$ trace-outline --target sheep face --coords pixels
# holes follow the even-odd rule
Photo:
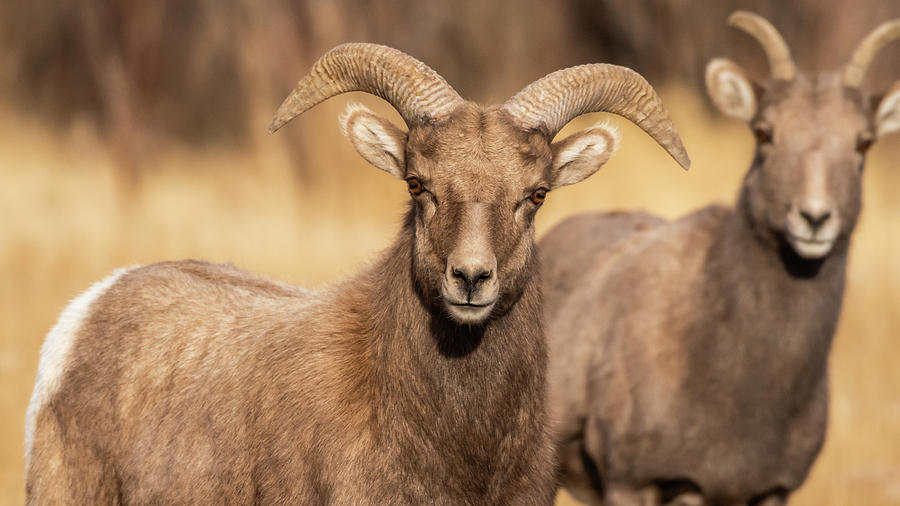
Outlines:
[[[759,112],[750,124],[757,137],[755,161],[746,178],[745,188],[750,214],[762,230],[770,230],[799,256],[808,259],[819,259],[828,255],[839,241],[846,241],[855,225],[861,206],[861,175],[866,151],[875,137],[871,117],[859,93],[845,91],[836,75],[822,76],[812,81],[802,77],[771,91],[763,98]]]
[[[900,18],[881,24],[861,41],[840,74],[823,73],[810,77],[799,74],[784,38],[769,21],[754,13],[738,11],[729,16],[728,23],[755,38],[767,55],[772,78],[762,84],[751,81],[742,67],[726,59],[713,59],[706,68],[706,85],[712,101],[724,114],[748,122],[757,138],[756,154],[742,189],[742,206],[762,237],[773,237],[778,245],[786,245],[800,258],[821,261],[839,246],[845,247],[861,208],[861,175],[867,150],[878,137],[900,130],[900,81],[878,100],[872,100],[861,88],[867,70],[878,52],[892,41],[900,38]]]
[[[411,200],[410,214],[414,236],[414,278],[426,302],[434,304],[458,324],[477,325],[486,323],[491,317],[503,314],[522,293],[535,270],[534,218],[548,192],[554,188],[579,181],[596,171],[610,156],[617,144],[617,133],[606,125],[582,132],[552,146],[545,132],[517,127],[507,112],[498,107],[483,107],[467,101],[441,122],[412,126],[407,134],[382,118],[359,106],[351,106],[342,119],[345,132],[362,156],[378,167],[405,181]]]
[[[794,254],[807,260],[819,260],[829,255],[837,245],[845,246],[858,218],[861,206],[861,178],[866,152],[878,136],[896,130],[889,120],[900,113],[899,92],[890,93],[881,100],[881,105],[873,109],[867,96],[858,89],[846,88],[837,74],[823,74],[810,78],[800,75],[790,81],[772,81],[763,85],[751,82],[741,68],[726,60],[715,60],[707,67],[707,86],[713,101],[723,113],[747,121],[757,139],[754,161],[743,185],[743,200],[756,229],[779,244],[787,245]]]

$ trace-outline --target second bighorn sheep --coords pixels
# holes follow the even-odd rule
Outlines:
[[[232,267],[191,261],[160,263],[121,272],[90,289],[67,308],[45,342],[26,423],[27,496],[30,504],[160,503],[171,504],[550,504],[554,490],[553,451],[545,420],[546,350],[541,317],[541,294],[533,234],[533,218],[549,190],[582,180],[597,170],[615,150],[617,133],[601,125],[552,144],[552,137],[573,117],[596,110],[620,114],[645,129],[684,166],[689,162],[672,123],[651,86],[632,70],[608,65],[587,65],[558,71],[530,85],[502,105],[485,107],[462,99],[436,72],[402,52],[373,44],[345,44],[322,56],[277,111],[271,131],[331,96],[361,90],[384,98],[397,109],[409,128],[407,133],[362,107],[352,106],[342,118],[343,129],[358,152],[375,166],[406,182],[410,195],[409,209],[396,240],[372,265],[350,279],[315,292],[266,280]]]
[[[727,115],[747,121],[757,137],[756,154],[742,185],[736,209],[711,206],[670,223],[643,213],[594,214],[572,218],[550,231],[541,242],[550,351],[551,411],[560,419],[560,454],[563,484],[583,499],[612,505],[641,504],[779,505],[804,481],[824,439],[827,411],[827,360],[841,305],[849,241],[861,207],[861,174],[867,150],[875,139],[900,130],[900,81],[886,95],[874,97],[861,88],[863,77],[878,50],[900,35],[900,19],[885,23],[863,40],[841,74],[799,75],[784,40],[770,23],[755,14],[736,12],[728,22],[759,40],[769,59],[773,78],[754,84],[737,64],[718,58],[707,67],[707,88],[716,106]]]

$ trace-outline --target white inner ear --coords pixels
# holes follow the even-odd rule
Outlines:
[[[880,102],[876,115],[876,120],[877,136],[880,137],[900,130],[900,85],[896,85]]]
[[[755,116],[757,108],[756,98],[752,85],[737,65],[730,61],[723,59],[715,59],[707,65],[706,74],[706,83],[709,95],[716,106],[722,113],[728,116],[745,121],[749,121]]]
[[[594,127],[589,130],[575,134],[569,139],[562,141],[563,145],[554,158],[554,172],[553,187],[569,185],[579,182],[596,172],[610,157],[618,148],[620,136],[617,128],[609,124],[602,124]]]
[[[343,131],[360,155],[373,165],[401,179],[405,176],[405,153],[404,136],[401,131],[384,119],[380,118],[362,104],[354,103],[349,105],[340,118],[340,123]]]

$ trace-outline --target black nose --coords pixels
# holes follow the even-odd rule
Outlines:
[[[800,211],[801,216],[805,219],[810,226],[813,231],[817,230],[819,228],[829,219],[831,215],[831,211],[825,211],[818,214],[803,210]]]
[[[492,272],[479,266],[460,266],[452,268],[452,275],[463,283],[469,296],[476,289],[481,282],[490,279]]]

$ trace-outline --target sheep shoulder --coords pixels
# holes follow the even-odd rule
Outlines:
[[[665,340],[658,330],[676,322],[665,322],[671,302],[665,295],[665,289],[684,294],[676,302],[683,306],[682,313],[689,310],[689,284],[683,284],[683,277],[702,270],[703,250],[729,215],[728,208],[712,206],[671,222],[643,213],[586,214],[566,221],[547,234],[541,245],[543,255],[563,237],[572,238],[568,249],[561,248],[543,257],[544,271],[562,272],[563,281],[544,276],[545,285],[558,284],[548,295],[546,318],[548,323],[550,355],[551,412],[560,438],[581,444],[588,416],[597,402],[606,402],[622,419],[623,430],[628,426],[630,415],[632,375],[653,363],[657,355],[667,355],[667,368],[680,371],[680,356],[672,340]],[[580,449],[573,447],[563,451],[562,459],[580,459]],[[640,312],[640,318],[629,318],[634,306],[642,304],[651,306]],[[591,384],[619,393],[598,397]],[[617,343],[622,325],[629,328],[623,343]],[[638,361],[634,368],[621,362],[626,356]]]

